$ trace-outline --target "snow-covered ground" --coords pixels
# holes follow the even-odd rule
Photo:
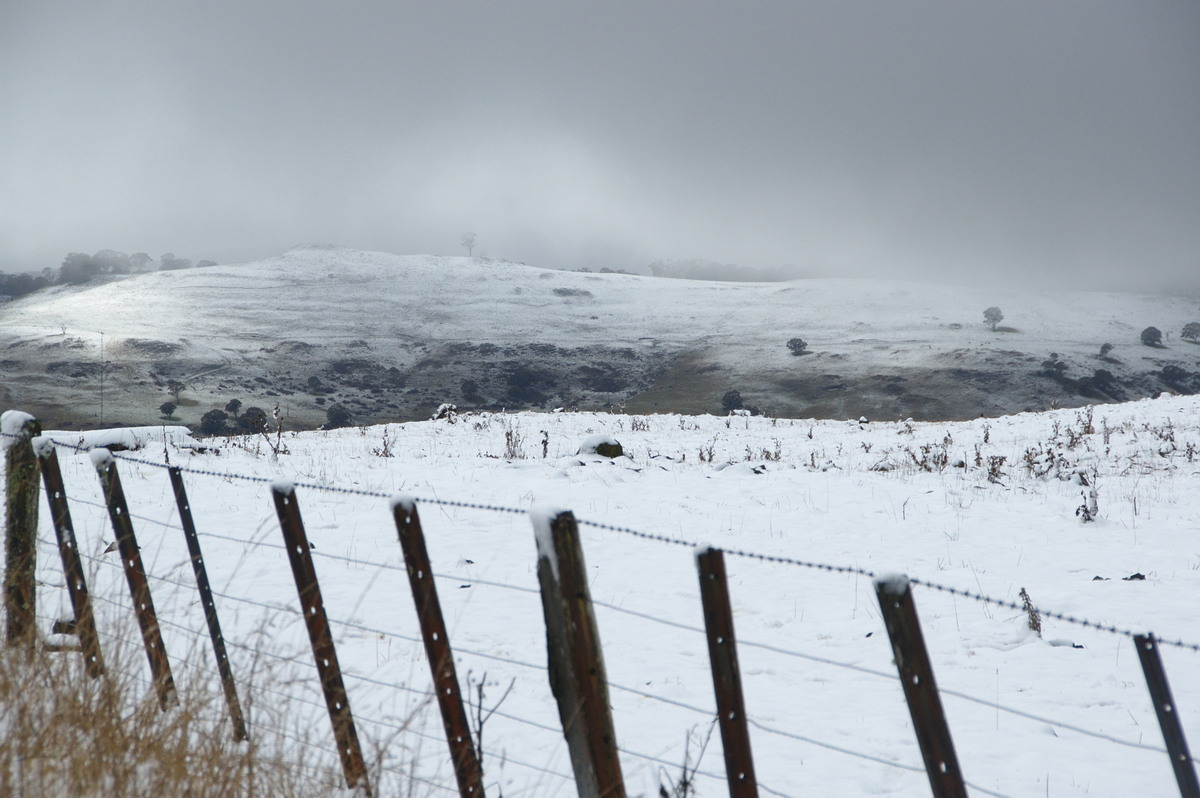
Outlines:
[[[925,796],[929,789],[869,574],[901,572],[923,581],[1019,604],[1022,587],[1041,609],[1187,644],[1200,643],[1195,603],[1200,585],[1200,399],[1168,396],[1157,400],[954,423],[815,421],[745,417],[591,414],[467,414],[444,420],[263,438],[206,440],[203,452],[177,436],[117,456],[177,682],[212,679],[214,669],[184,542],[162,460],[182,467],[253,734],[297,736],[307,764],[340,773],[269,488],[273,479],[294,481],[359,731],[383,793],[453,794],[454,782],[389,504],[397,492],[416,496],[464,691],[498,709],[483,725],[483,763],[489,795],[573,795],[569,761],[548,684],[533,527],[522,511],[548,503],[573,510],[581,525],[629,794],[656,796],[711,734],[714,704],[692,546],[703,544],[847,569],[835,572],[748,556],[726,556],[757,775],[764,794]],[[913,591],[963,772],[976,795],[1097,796],[1170,795],[1177,790],[1132,641],[1127,636],[1046,617],[1040,638],[1019,610],[919,585]],[[112,536],[92,462],[86,454],[60,447],[61,463],[106,647],[138,637],[117,555],[103,553]],[[1162,653],[1186,733],[1200,741],[1200,652],[1164,643]],[[47,512],[42,515],[39,560],[41,624],[70,613]],[[719,734],[713,732],[697,768],[697,795],[725,795]],[[613,460],[577,451],[594,434],[618,439],[628,457]],[[1077,513],[1094,487],[1098,516],[1086,524]],[[80,433],[55,432],[56,441],[79,442]]]

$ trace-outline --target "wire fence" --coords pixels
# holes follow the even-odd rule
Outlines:
[[[1115,745],[1162,754],[1168,749],[1123,738],[944,687],[940,694],[1030,722],[1048,724]],[[913,773],[926,773],[926,768],[840,745],[750,717],[749,724],[761,733],[800,742],[853,759]],[[750,550],[721,548],[730,557],[833,574],[876,579],[877,573],[860,567],[810,561]],[[891,682],[899,682],[897,674],[740,637],[737,645]],[[698,541],[580,518],[577,525],[649,542],[695,550],[706,548]],[[686,712],[711,723],[716,710],[626,684],[608,681],[611,690]],[[910,583],[924,589],[1024,614],[1031,609],[1028,605],[913,577]],[[599,609],[704,638],[705,629],[685,622],[600,601],[591,602]],[[454,645],[455,655],[540,673],[542,682],[549,669],[545,664],[462,645]],[[212,590],[225,606],[239,605],[299,619],[303,614],[289,602],[270,602],[224,590]],[[1032,610],[1045,617],[1097,632],[1132,639],[1138,632],[1034,605]],[[527,514],[529,509],[415,495],[416,504],[518,516]],[[337,628],[418,646],[423,638],[335,616],[330,622]],[[241,652],[309,672],[318,669],[301,651],[289,656],[230,640],[230,645]],[[344,674],[351,682],[404,692],[427,704],[433,700],[434,692],[348,670]],[[405,565],[314,550],[312,557],[349,566],[405,574]],[[294,487],[329,494],[391,501],[395,494],[343,486],[309,482],[293,482]],[[550,734],[561,744],[561,727],[496,706],[489,713],[534,732]],[[178,468],[184,475],[261,485],[277,482],[263,476],[199,468]],[[358,719],[368,726],[416,736],[435,742],[445,739],[407,724],[361,714]],[[286,545],[204,531],[199,537],[284,553]],[[539,588],[497,580],[470,577],[470,585],[532,596],[541,594]],[[573,780],[573,775],[504,753],[504,763],[568,782]],[[206,632],[198,626],[160,618],[162,624],[190,641],[191,648],[203,647]],[[677,768],[681,762],[636,749],[620,748],[622,755],[664,768]],[[321,703],[241,680],[244,687],[322,710]],[[115,451],[114,458],[127,464],[160,469],[172,468],[171,464]],[[130,513],[130,518],[168,531],[183,532],[179,524],[142,513]],[[120,572],[123,566],[104,556],[79,553],[94,568]],[[150,579],[186,592],[195,587],[187,581],[150,573]],[[1200,645],[1177,637],[1157,639],[1160,644],[1198,653]],[[408,772],[403,776],[443,792],[455,790]],[[723,782],[724,774],[694,766],[691,774]],[[431,575],[444,584],[462,583],[462,576],[435,572]],[[105,504],[72,496],[72,504],[108,510]],[[125,602],[97,593],[96,600],[126,610]],[[995,796],[1004,794],[966,782],[976,793]],[[54,446],[78,452],[79,445],[55,440]],[[57,542],[40,537],[39,542],[47,548],[57,548]],[[268,730],[285,738],[290,734],[283,727]],[[785,795],[759,782],[758,787],[771,794]],[[129,646],[142,643],[113,635]]]

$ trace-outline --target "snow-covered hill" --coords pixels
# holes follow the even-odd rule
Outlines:
[[[891,572],[1019,605],[1022,589],[1044,610],[1200,645],[1195,599],[1200,586],[1200,399],[1168,396],[1156,400],[953,423],[813,421],[744,417],[570,413],[473,414],[411,424],[206,441],[207,451],[185,448],[177,433],[117,460],[179,685],[213,679],[204,622],[165,472],[155,462],[182,465],[236,675],[260,743],[281,739],[305,763],[314,795],[330,795],[340,773],[268,484],[292,480],[306,525],[356,719],[381,794],[453,792],[453,780],[388,500],[399,492],[417,497],[461,680],[500,708],[484,724],[484,764],[488,794],[551,796],[575,794],[547,678],[533,530],[522,510],[545,502],[573,510],[580,520],[643,532],[681,545],[584,524],[582,534],[608,670],[617,738],[630,795],[655,795],[690,756],[698,796],[725,794],[719,734],[699,753],[712,725],[713,701],[692,545],[699,543],[848,569],[839,573],[732,554],[726,558],[757,774],[766,795],[922,796],[929,790],[869,575]],[[1130,638],[1045,615],[1041,637],[1029,629],[1025,612],[918,586],[913,590],[958,754],[972,795],[1086,797],[1174,794],[1172,772]],[[65,447],[59,450],[106,647],[125,644],[127,663],[146,676],[120,565],[105,549],[112,535],[90,458]],[[1200,653],[1164,644],[1162,651],[1185,733],[1200,740]],[[39,557],[41,626],[69,610],[49,521],[43,513]],[[580,443],[596,433],[618,438],[628,456],[614,461],[576,453]],[[1096,521],[1080,521],[1095,488]],[[59,430],[54,438],[75,444],[82,436]],[[217,702],[212,723],[226,734]]]
[[[423,418],[444,401],[475,408],[622,406],[632,412],[721,412],[723,395],[737,389],[745,403],[771,415],[796,417],[959,418],[1152,395],[1164,389],[1200,390],[1200,346],[1178,339],[1182,325],[1200,318],[1200,302],[1193,298],[1145,295],[982,290],[885,281],[813,280],[763,284],[694,282],[631,275],[563,272],[481,259],[392,255],[314,246],[261,262],[143,275],[80,290],[61,290],[0,306],[0,364],[5,374],[0,403],[32,409],[55,424],[154,423],[171,380],[184,383],[175,418],[195,427],[204,413],[233,399],[269,410],[277,401],[296,427],[323,424],[329,405],[341,403],[358,423]],[[1145,348],[1138,337],[1148,325],[1164,331],[1166,348]],[[998,305],[1006,316],[996,332],[983,322],[983,309]],[[785,344],[796,336],[808,342],[810,353],[795,357]],[[1108,357],[1099,354],[1105,342],[1115,345]],[[1045,369],[1054,352],[1061,367]]]

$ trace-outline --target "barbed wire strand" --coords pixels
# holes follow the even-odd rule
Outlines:
[[[718,548],[730,556],[833,573],[875,578],[876,572],[858,567],[815,562],[739,549]],[[700,542],[641,531],[623,526],[577,518],[578,525],[626,535],[645,540],[695,549],[704,547]],[[910,576],[910,584],[987,604],[1023,612],[1027,611],[1023,604],[937,583]],[[1035,610],[1044,617],[1096,631],[1132,638],[1139,632],[1035,606]],[[418,496],[413,496],[417,503],[518,515],[525,514],[527,510],[514,507]],[[390,500],[396,494],[293,480],[293,486],[329,493]],[[181,472],[260,484],[275,482],[272,478],[195,468],[179,467]],[[1155,637],[1158,644],[1200,653],[1200,644],[1187,642],[1180,638]],[[163,463],[114,451],[113,456],[118,459],[160,469],[173,467]],[[78,445],[48,438],[54,445],[76,451],[80,450]]]

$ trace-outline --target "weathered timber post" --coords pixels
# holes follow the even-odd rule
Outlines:
[[[731,798],[757,798],[757,788],[737,657],[731,606],[722,550],[710,548],[696,555],[710,660],[729,789]]]
[[[1163,735],[1182,798],[1200,798],[1200,787],[1180,721],[1177,706],[1174,702],[1158,650],[1157,642],[1153,634],[1134,636],[1135,644]]]
[[[105,668],[87,586],[56,452],[54,445],[48,443],[38,447],[42,476],[53,523],[75,621],[75,631],[79,638],[87,674],[94,679],[104,674]]]
[[[937,688],[928,654],[920,628],[908,578],[902,575],[878,577],[875,581],[876,591],[893,650],[896,664],[933,794],[937,798],[966,798],[967,794]]]
[[[536,511],[531,513],[538,549],[538,574],[546,624],[550,684],[557,702],[580,798],[624,798],[625,792],[608,696],[606,675],[598,631],[590,598],[585,564],[575,519],[571,512]]]
[[[415,502],[410,497],[397,497],[391,502],[426,652],[429,662],[461,798],[481,798],[484,794],[481,765],[472,739],[451,649]]]
[[[322,689],[348,788],[362,790],[369,798],[371,788],[326,614],[309,544],[291,482],[280,480],[270,486],[309,636]]]
[[[111,452],[106,449],[93,449],[90,454],[99,477],[130,592],[161,709],[165,710],[178,703],[172,674],[140,552],[131,521],[122,485]]]
[[[234,739],[240,741],[249,739],[225,645],[197,533],[181,473],[179,467],[170,467],[168,471],[174,494],[208,628],[232,726]]]
[[[6,640],[9,645],[32,646],[36,639],[36,531],[38,519],[38,460],[34,453],[33,438],[41,433],[40,424],[34,417],[22,412],[9,410],[0,415],[0,445],[5,453],[6,479],[5,502],[5,564],[4,587],[6,616]]]

